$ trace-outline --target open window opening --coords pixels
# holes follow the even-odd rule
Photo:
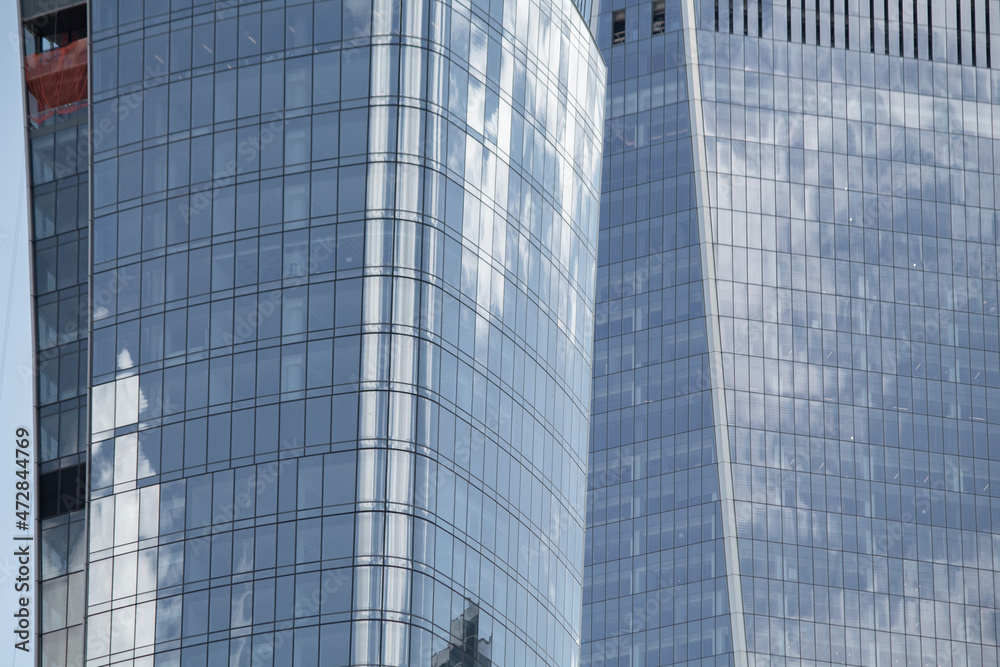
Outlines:
[[[44,519],[80,510],[85,507],[87,492],[86,465],[83,463],[42,474],[39,481],[40,494],[39,507],[39,518]]]
[[[612,13],[612,45],[625,43],[626,27],[626,15],[625,10],[617,10]]]
[[[86,4],[80,4],[47,14],[34,17],[24,22],[25,36],[25,75],[28,92],[29,116],[34,123],[41,123],[55,114],[69,114],[86,105],[88,93],[87,78],[87,17]]]
[[[665,0],[655,0],[652,5],[652,35],[664,34],[665,30]]]

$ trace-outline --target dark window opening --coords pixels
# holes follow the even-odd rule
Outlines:
[[[844,5],[843,3],[844,11],[844,23],[845,45],[846,49],[850,49],[850,24],[849,15],[848,0],[844,0]]]
[[[973,66],[977,66],[977,53],[976,24],[976,5],[975,0],[971,0],[971,57]]]
[[[800,39],[801,43],[805,44],[807,40],[807,33],[806,29],[807,17],[806,0],[801,0],[801,5],[800,9],[801,15],[801,32]]]
[[[39,483],[39,514],[41,520],[83,509],[86,501],[87,493],[86,464],[78,464],[40,475]]]
[[[962,37],[962,27],[961,6],[961,2],[957,2],[955,5],[956,9],[956,23],[957,27],[956,29],[958,37],[956,40],[957,44],[957,56],[959,65],[963,64]]]
[[[665,0],[657,0],[653,2],[652,9],[652,35],[663,34],[665,31]]]
[[[81,4],[48,14],[41,15],[25,21],[26,38],[25,43],[26,55],[32,55],[54,50],[60,48],[87,37],[87,16],[85,4]]]
[[[821,45],[821,34],[822,36],[820,19],[821,15],[820,8],[820,4],[819,0],[816,0],[814,9],[815,13],[815,33],[816,45]]]
[[[932,4],[931,0],[927,0],[927,23],[928,45],[928,59],[933,61],[933,32],[932,9]]]
[[[617,10],[612,13],[612,45],[625,43],[626,26],[625,15],[625,10]]]
[[[869,0],[869,18],[870,16],[869,24],[870,36],[869,34],[870,42],[870,52],[875,54],[875,7],[874,0]]]
[[[890,50],[889,17],[889,0],[884,0],[883,5],[883,27],[884,49],[884,54],[889,56]]]
[[[985,21],[986,25],[985,36],[986,44],[985,48],[986,52],[986,67],[991,68],[991,33],[990,24],[991,26],[990,17],[990,2],[984,2],[985,16]]]
[[[829,21],[830,47],[836,47],[836,34],[835,32],[836,16],[835,4],[832,0],[830,4]]]

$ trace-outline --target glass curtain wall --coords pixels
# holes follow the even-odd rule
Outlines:
[[[704,279],[688,88],[689,61],[685,51],[681,2],[602,2],[597,23],[598,41],[609,67],[605,129],[597,289],[597,303],[584,591],[584,665],[732,664],[732,644],[709,362]]]
[[[709,205],[713,230],[725,399],[732,454],[735,504],[749,664],[996,664],[1000,506],[1000,332],[997,298],[996,131],[1000,99],[1000,73],[991,69],[998,27],[982,1],[919,2],[854,5],[768,3],[697,3],[697,33]]]
[[[710,611],[730,615],[736,664],[996,664],[1000,425],[1000,324],[998,320],[996,117],[1000,98],[996,13],[983,1],[846,3],[697,0],[691,3],[614,3],[601,9],[599,41],[610,67],[599,274],[585,608],[583,664],[729,664],[735,660],[703,638]],[[698,487],[654,484],[666,461],[691,464],[692,413],[655,407],[705,388],[701,425],[715,427],[717,458],[699,459],[719,471]],[[645,144],[644,127],[656,128],[659,85],[670,91],[670,63],[686,66],[676,98],[691,115],[676,131],[693,133],[693,160]],[[664,512],[690,512],[709,489],[727,547],[710,568],[690,552],[714,534],[663,522]],[[698,221],[687,234],[652,217],[672,168],[695,172],[694,190],[671,190],[662,207],[698,206]],[[672,253],[700,243],[682,275],[660,278],[650,261],[661,237]],[[651,281],[667,291],[698,281],[693,297],[662,302],[663,333],[643,338],[654,316]],[[677,587],[706,591],[721,573],[729,576],[728,603],[685,607]],[[704,340],[699,347],[676,348],[666,319],[688,313]],[[654,48],[682,25],[685,38],[662,66]],[[672,579],[654,580],[664,593],[651,595],[649,572],[667,562]],[[696,620],[701,631],[686,630],[687,647],[678,651],[677,630]],[[708,367],[677,360],[707,350]],[[668,375],[653,370],[665,361],[673,364]],[[668,35],[658,36],[660,10]],[[685,553],[679,568],[670,553]]]
[[[24,2],[20,3],[27,106],[26,132],[29,149],[28,179],[32,246],[36,412],[34,484],[37,549],[35,602],[38,614],[33,626],[39,631],[40,665],[82,665],[86,584],[86,542],[85,515],[87,456],[89,209],[87,74],[87,4]]]
[[[585,478],[605,67],[584,20],[570,0],[239,2],[95,0],[92,4],[93,261],[92,434],[87,661],[96,666],[129,659],[143,665],[576,665],[579,657]]]

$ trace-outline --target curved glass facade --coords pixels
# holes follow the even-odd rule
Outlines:
[[[196,665],[576,665],[579,661],[585,465],[589,405],[604,65],[583,19],[571,0],[467,2],[358,0],[216,3],[95,0],[92,4],[92,364],[87,664]]]
[[[900,3],[804,3],[695,1],[666,7],[666,31],[657,29],[658,2],[619,2],[602,8],[599,41],[610,65],[606,169],[601,242],[610,237],[610,257],[600,245],[597,321],[606,311],[613,326],[621,302],[622,332],[598,330],[595,363],[594,455],[591,488],[593,547],[585,580],[584,664],[891,665],[997,665],[1000,546],[1000,345],[996,142],[1000,87],[994,52],[1000,31],[986,4],[966,1]],[[673,63],[686,63],[687,115],[673,129],[692,133],[691,188],[676,199],[693,196],[699,212],[691,227],[653,217],[670,164],[659,147],[660,89],[671,90],[670,66],[657,68],[659,40],[669,39],[672,10],[684,35]],[[639,278],[655,274],[642,220],[650,216],[648,239],[663,237],[674,254],[697,242],[683,273],[702,284],[683,299],[668,296],[686,283],[679,277],[645,308]],[[698,459],[718,471],[668,494],[653,475],[661,461],[692,462],[689,431],[700,423],[713,425],[715,449]],[[646,352],[645,332],[659,306],[696,315],[706,339],[697,347],[674,347],[675,335],[662,335]],[[708,385],[711,407],[698,411],[659,410],[659,448],[650,415],[659,393],[676,401]],[[706,496],[719,500],[715,521],[692,527],[690,507]],[[726,612],[731,644],[707,641],[708,615]],[[654,580],[662,592],[650,602],[650,571],[667,563],[673,578]],[[696,555],[710,538],[722,538],[714,559]],[[707,597],[724,572],[729,600]],[[701,605],[685,607],[681,589],[702,591]],[[659,360],[670,360],[671,376],[655,372]],[[705,365],[684,359],[707,351]],[[667,509],[689,523],[663,520]]]

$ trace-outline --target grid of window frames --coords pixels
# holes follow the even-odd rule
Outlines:
[[[84,641],[86,531],[85,525],[88,363],[88,290],[89,246],[88,111],[85,104],[64,105],[58,112],[38,113],[38,101],[28,95],[28,128],[34,311],[37,422],[36,513],[39,542],[37,569],[41,589],[37,601],[42,665],[81,665]],[[73,8],[50,14],[24,16],[24,54],[29,57],[62,46],[68,34],[85,23],[85,13]]]
[[[806,31],[830,21],[810,13],[801,34],[770,32],[772,4],[700,2],[695,5],[700,87],[693,106],[703,121],[712,233],[721,347],[724,397],[731,450],[739,560],[750,664],[995,664],[997,660],[998,467],[1000,456],[1000,348],[997,303],[997,235],[994,121],[1000,78],[984,67],[982,51],[972,63],[958,55],[967,40],[982,47],[984,39],[949,23],[953,33],[927,54],[896,47],[862,48]],[[638,573],[663,559],[646,523],[604,533],[600,526],[663,498],[642,476],[653,460],[638,431],[650,420],[642,415],[624,428],[610,419],[605,442],[601,417],[661,388],[638,364],[641,338],[624,338],[629,355],[611,348],[605,361],[599,328],[595,352],[594,445],[588,525],[595,554],[588,551],[585,603],[594,610],[585,621],[585,662],[714,664],[703,652],[665,653],[661,628],[657,655],[650,649],[665,606],[680,609],[673,595],[651,600]],[[611,55],[605,190],[613,192],[615,153],[622,153],[623,177],[641,185],[646,168],[640,153],[630,162],[630,140],[640,144],[644,102],[658,82],[628,81],[648,67],[644,47],[647,4],[609,6],[599,42]],[[643,218],[644,191],[636,186],[635,202],[610,205],[608,227]],[[625,148],[613,146],[615,115],[631,107],[638,120],[625,127]],[[590,565],[629,554],[645,539],[638,569]],[[603,317],[602,266],[614,260],[616,237],[612,231],[609,259],[599,254],[598,323]],[[681,367],[683,389],[704,376],[704,368]],[[631,279],[626,263],[618,280],[638,292],[641,263]],[[711,581],[688,560],[679,578]],[[968,3],[935,4],[964,16]],[[624,53],[624,73],[613,61],[615,52]],[[687,427],[663,422],[670,434]],[[618,436],[621,454],[609,451]]]
[[[426,665],[430,664],[571,665],[579,663],[585,464],[589,405],[604,65],[574,3],[353,0],[224,3],[93,0],[93,388],[87,661],[96,666],[129,659],[144,665]]]
[[[38,517],[41,534],[40,547],[42,591],[40,608],[43,656],[63,665],[66,657],[82,652],[83,638],[85,541],[84,510],[86,467],[87,379],[88,245],[87,111],[83,110],[68,116],[53,116],[50,122],[30,130],[32,180],[34,292],[35,300],[38,427]]]
[[[779,36],[758,39],[712,30],[710,5],[701,4],[698,41],[723,361],[733,462],[736,523],[750,664],[997,664],[1000,545],[1000,324],[998,317],[996,124],[1000,103],[1000,73],[970,66],[790,42]]]
[[[686,66],[682,45],[680,3],[615,1],[602,3],[597,38],[609,67],[598,257],[597,302],[584,590],[583,666],[692,664],[729,665],[733,662],[707,353],[704,296],[694,184]]]

